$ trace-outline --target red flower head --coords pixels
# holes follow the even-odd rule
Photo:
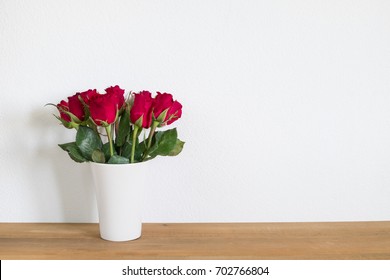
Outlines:
[[[88,105],[90,100],[96,96],[99,95],[99,94],[96,89],[90,89],[84,92],[81,92],[80,95],[85,104],[87,104]]]
[[[152,118],[151,119],[151,114],[153,102],[153,100],[149,91],[142,91],[142,92],[134,94],[134,102],[130,112],[130,119],[132,123],[139,127],[148,128],[151,126]]]
[[[70,122],[71,120],[70,116],[64,112],[69,112],[69,109],[68,102],[67,102],[63,100],[58,104],[56,106],[60,114],[60,118],[64,121],[66,122]]]
[[[100,95],[98,94],[89,100],[89,108],[91,117],[94,122],[98,125],[111,124],[116,121],[117,111],[117,106],[115,98],[108,94]]]
[[[157,95],[154,100],[153,111],[153,118],[159,122],[160,126],[167,125],[172,123],[181,117],[182,113],[182,105],[178,101],[174,101],[172,95],[168,93],[163,93],[157,92]]]
[[[110,95],[111,98],[116,104],[119,111],[123,106],[125,102],[124,98],[124,94],[125,90],[121,89],[117,84],[116,86],[107,88],[105,90],[108,95]]]
[[[70,97],[68,97],[69,111],[71,113],[77,117],[82,122],[85,116],[84,107],[80,100],[79,99],[80,94],[78,93],[76,93],[76,94]]]
[[[68,97],[69,108],[69,112],[76,116],[80,121],[84,121],[85,115],[84,105],[81,100],[83,100],[84,103],[88,105],[90,101],[94,96],[98,95],[96,89],[92,90],[90,89],[84,92],[78,93],[70,97]]]

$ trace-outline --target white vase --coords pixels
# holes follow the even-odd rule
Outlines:
[[[95,187],[98,210],[100,234],[101,238],[110,241],[125,241],[137,239],[141,236],[142,224],[142,217],[143,197],[148,164],[144,162],[132,164],[102,164],[90,162]]]

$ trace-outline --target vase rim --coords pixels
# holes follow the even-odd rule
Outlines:
[[[112,167],[126,166],[135,165],[139,165],[147,163],[148,161],[139,162],[133,163],[115,164],[103,163],[99,163],[91,161],[86,162],[91,165],[97,165],[102,166],[106,165]]]

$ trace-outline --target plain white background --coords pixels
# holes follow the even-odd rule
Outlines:
[[[78,91],[94,88],[101,90],[116,83],[128,91],[149,90],[171,92],[183,105],[183,117],[175,123],[181,137],[186,143],[184,150],[177,158],[157,158],[151,165],[145,212],[145,222],[236,222],[390,220],[390,2],[377,0],[357,1],[286,1],[222,1],[191,0],[143,1],[58,1],[40,0],[30,1],[0,0],[0,222],[92,222],[98,220],[89,166],[74,163],[56,144],[73,140],[74,131],[64,129],[52,115],[56,110],[43,104],[56,103]]]

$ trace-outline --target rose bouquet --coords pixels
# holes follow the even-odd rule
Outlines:
[[[68,101],[63,100],[58,104],[49,104],[57,107],[60,115],[55,117],[67,128],[76,130],[76,140],[72,142],[58,145],[76,162],[84,162],[91,161],[99,163],[120,164],[143,162],[159,156],[177,156],[182,150],[185,143],[178,138],[176,128],[161,131],[157,131],[158,128],[171,124],[180,118],[182,113],[182,106],[178,101],[174,100],[171,94],[158,92],[154,98],[149,91],[143,91],[136,93],[131,92],[126,99],[124,95],[125,91],[117,85],[106,89],[104,94],[98,93],[96,89],[78,93],[72,96],[68,97]]]

